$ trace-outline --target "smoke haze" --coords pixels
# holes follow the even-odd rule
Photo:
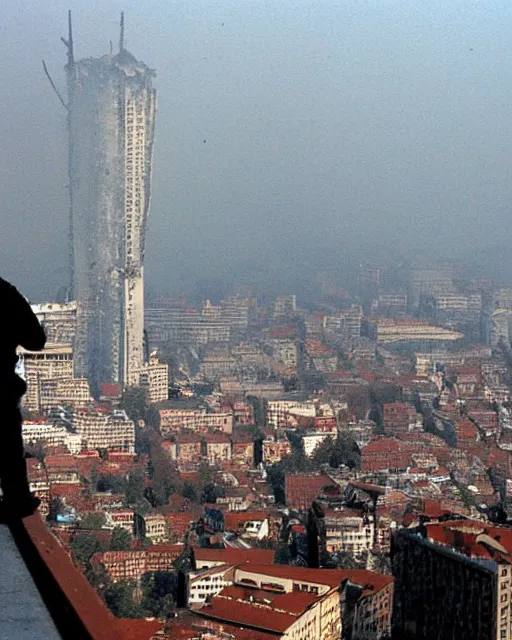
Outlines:
[[[151,292],[179,293],[197,279],[214,284],[227,280],[261,280],[299,286],[306,270],[345,265],[348,256],[360,261],[366,251],[380,245],[407,257],[421,254],[471,259],[502,279],[511,276],[508,239],[512,234],[511,128],[512,10],[508,3],[489,0],[327,2],[198,1],[176,2],[22,2],[4,6],[2,18],[3,64],[0,71],[4,95],[0,132],[3,143],[0,178],[3,225],[0,237],[0,272],[35,300],[53,298],[67,281],[67,161],[65,113],[42,70],[43,57],[59,90],[65,97],[65,49],[59,38],[66,35],[68,7],[73,11],[76,58],[108,54],[110,39],[117,48],[119,12],[126,11],[126,49],[157,71],[158,108],[152,198],[146,253],[146,282]]]

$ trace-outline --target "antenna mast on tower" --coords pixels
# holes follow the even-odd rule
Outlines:
[[[119,47],[119,51],[121,54],[124,50],[124,12],[121,12],[120,23],[120,32]]]

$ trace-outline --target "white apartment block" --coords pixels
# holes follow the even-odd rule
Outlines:
[[[305,457],[311,457],[318,445],[320,445],[325,440],[330,437],[335,439],[336,435],[328,432],[312,432],[310,433],[305,433],[302,437],[302,447]]]
[[[75,408],[83,408],[89,405],[93,401],[88,382],[85,378],[57,379],[41,379],[39,385],[39,402],[40,410],[44,412],[56,406],[69,406]]]
[[[361,516],[344,515],[343,512],[328,512],[324,520],[325,524],[326,546],[327,551],[332,552],[348,552],[357,559],[363,557],[366,552],[373,548],[374,532],[374,526],[372,521]]]
[[[316,408],[313,401],[285,400],[268,400],[266,415],[266,425],[274,429],[287,427],[289,414],[313,417],[316,415]]]
[[[38,319],[46,334],[47,343],[62,343],[71,344],[74,339],[76,331],[77,309],[77,304],[75,300],[67,303],[59,303],[51,302],[31,305],[32,310]]]
[[[145,364],[141,367],[132,369],[132,384],[146,388],[148,393],[148,400],[150,404],[161,402],[168,399],[169,379],[169,370],[168,365],[159,363],[157,359]]]
[[[298,349],[295,340],[283,339],[274,339],[271,341],[274,359],[282,363],[291,368],[296,368],[298,363]]]
[[[144,517],[145,527],[145,536],[151,540],[153,544],[161,543],[167,541],[169,536],[169,527],[167,521],[163,515],[157,514],[149,514]]]
[[[188,573],[188,605],[191,609],[197,607],[205,603],[207,598],[219,593],[224,587],[233,584],[233,580],[234,570],[233,566],[221,565],[223,566],[210,568],[206,570],[196,571]]]
[[[22,428],[22,433],[23,441],[25,446],[40,443],[47,447],[66,447],[70,453],[76,455],[82,450],[82,438],[77,434],[70,433],[65,427],[51,424],[34,421],[24,421]]]
[[[19,373],[27,383],[27,391],[22,401],[24,407],[28,410],[35,413],[41,412],[41,381],[51,379],[71,379],[73,375],[73,358],[72,345],[68,343],[48,343],[41,352],[32,352],[19,348],[17,352],[19,359]]]
[[[124,451],[128,453],[135,453],[135,425],[127,416],[124,411],[116,410],[112,414],[99,408],[87,410],[76,410],[73,415],[73,424],[77,434],[82,437],[84,450],[98,450],[102,449],[114,451]]]
[[[209,430],[219,430],[228,433],[232,433],[234,419],[232,413],[224,412],[208,412],[204,409],[162,409],[159,411],[160,421],[160,433],[164,437],[178,433],[183,429],[205,432]]]

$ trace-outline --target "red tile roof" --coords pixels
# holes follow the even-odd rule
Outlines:
[[[305,509],[310,507],[312,502],[323,492],[324,487],[332,487],[334,491],[340,491],[339,487],[329,476],[322,474],[285,474],[285,495],[287,505]]]
[[[253,548],[247,549],[228,548],[222,549],[211,549],[194,547],[194,556],[197,564],[203,561],[210,561],[221,562],[227,564],[238,564],[250,562],[261,565],[272,564],[274,556],[274,551],[270,550]]]
[[[123,640],[150,640],[157,631],[163,629],[164,625],[162,622],[156,620],[136,619],[118,619],[116,622],[116,626],[120,633]]]
[[[224,620],[235,624],[282,634],[296,621],[297,617],[292,614],[273,610],[268,607],[264,608],[247,602],[234,602],[230,599],[219,596],[215,596],[200,609],[196,611],[196,614],[220,620]]]
[[[348,579],[353,582],[366,587],[363,592],[366,595],[377,592],[393,582],[393,578],[382,574],[362,569],[352,570],[322,569],[315,569],[284,565],[273,564],[269,565],[260,565],[250,563],[239,567],[239,569],[262,575],[287,579],[300,582],[325,585],[333,588],[338,587],[343,580]]]
[[[121,386],[116,384],[103,382],[104,383],[100,383],[100,396],[114,398],[121,396],[122,391]]]

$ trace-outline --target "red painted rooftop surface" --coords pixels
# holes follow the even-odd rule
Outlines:
[[[357,584],[368,586],[364,591],[364,595],[368,595],[376,592],[393,582],[393,578],[382,574],[362,569],[354,570],[318,569],[305,568],[288,565],[261,565],[249,563],[245,566],[238,567],[240,570],[247,571],[258,574],[301,582],[326,585],[332,588],[338,587],[343,580],[348,579]]]
[[[120,396],[122,391],[121,386],[116,384],[111,383],[107,383],[103,382],[105,383],[100,383],[100,394],[104,397],[116,398]]]
[[[339,486],[330,478],[326,475],[296,474],[285,474],[285,494],[287,504],[291,506],[298,506],[304,508],[309,507],[323,490],[327,486],[339,491]]]
[[[164,627],[163,623],[156,620],[134,619],[118,619],[116,622],[121,635],[122,640],[149,640],[158,631]]]
[[[477,521],[465,520],[457,520],[438,523],[426,524],[428,538],[441,544],[453,547],[469,556],[485,557],[489,558],[493,557],[487,546],[477,541],[477,536],[481,534],[485,534],[496,540],[505,549],[508,554],[512,554],[512,529],[494,526],[489,526],[485,523]]]
[[[227,548],[223,549],[209,549],[194,547],[194,555],[197,563],[203,561],[210,561],[221,562],[227,564],[236,564],[252,562],[264,565],[273,563],[274,554],[274,550],[258,549],[255,548],[247,549]]]
[[[252,627],[276,633],[284,633],[288,627],[296,621],[297,617],[289,613],[273,611],[270,608],[264,609],[251,603],[239,602],[234,603],[231,599],[216,596],[195,613],[219,620],[224,620],[239,625]]]

